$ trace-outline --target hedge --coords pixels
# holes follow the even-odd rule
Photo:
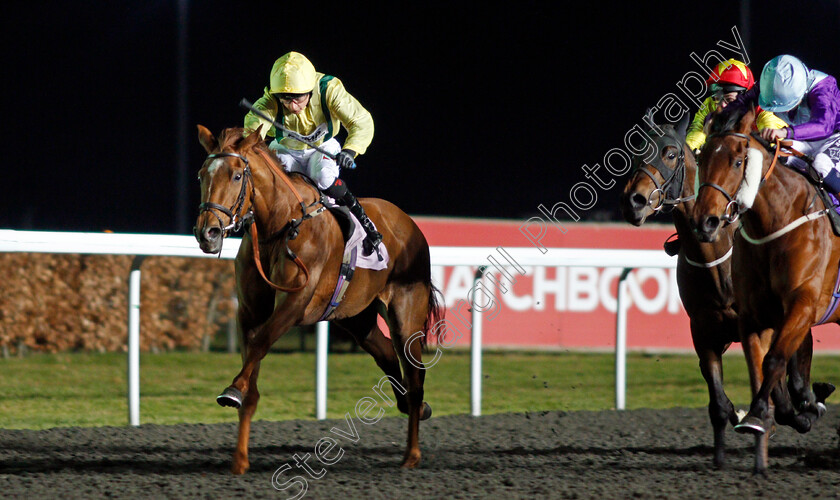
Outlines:
[[[73,350],[96,351],[122,351],[126,350],[128,277],[133,256],[117,256],[9,253],[0,255],[0,269],[4,278],[0,300],[0,348],[5,356],[28,349],[50,352]],[[164,257],[149,257],[142,263],[140,348],[152,352],[179,349],[206,349],[210,338],[226,328],[235,310],[233,261],[227,260]]]

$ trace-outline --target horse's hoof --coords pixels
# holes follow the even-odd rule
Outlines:
[[[427,402],[423,402],[423,407],[421,411],[420,421],[421,420],[425,420],[429,419],[432,415],[432,410],[430,406]]]
[[[220,406],[227,407],[240,408],[242,404],[242,393],[236,388],[231,386],[225,389],[221,395],[217,396],[217,402]]]
[[[231,473],[235,475],[241,475],[248,471],[249,467],[249,463],[245,462],[247,463],[242,464],[240,463],[236,463],[232,464],[231,469]]]
[[[833,384],[824,382],[814,382],[812,386],[815,398],[818,403],[822,403],[835,391],[835,387]]]
[[[766,430],[762,424],[762,420],[753,416],[745,416],[734,428],[735,431],[740,433],[757,435],[756,436],[765,434]]]
[[[793,420],[791,427],[801,434],[808,433],[811,429],[811,420],[807,416],[801,415],[797,415]]]
[[[408,469],[415,468],[420,462],[421,455],[418,449],[416,452],[410,452],[406,454],[400,468]]]

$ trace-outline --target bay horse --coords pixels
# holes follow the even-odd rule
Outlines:
[[[838,321],[835,292],[840,258],[840,239],[833,236],[827,212],[814,187],[803,175],[778,163],[778,154],[770,154],[754,133],[755,109],[746,109],[714,117],[699,162],[699,191],[691,215],[691,223],[701,241],[714,241],[740,218],[735,240],[733,285],[738,309],[739,331],[751,380],[753,399],[748,413],[734,429],[739,432],[756,435],[755,472],[765,474],[768,463],[768,431],[775,412],[769,400],[773,391],[784,378],[787,364],[796,353],[812,349],[811,326]],[[830,384],[814,385],[814,393],[803,401],[799,417],[800,431],[806,430],[826,410],[822,402],[834,389]],[[780,403],[774,398],[777,421]]]
[[[242,369],[216,401],[221,405],[239,408],[239,431],[231,471],[240,475],[249,469],[248,446],[251,420],[260,397],[257,385],[260,363],[273,343],[295,325],[309,325],[318,322],[331,303],[342,265],[345,243],[336,218],[325,211],[324,199],[316,187],[301,174],[287,174],[256,131],[246,136],[241,128],[224,129],[217,140],[208,129],[198,124],[198,139],[208,155],[200,170],[201,204],[194,232],[203,252],[218,253],[229,230],[247,226],[235,261],[238,304],[237,325],[242,355]],[[423,341],[413,341],[418,333],[429,333],[442,314],[438,290],[432,285],[429,245],[414,221],[396,206],[382,199],[361,199],[362,204],[381,234],[390,259],[386,268],[378,271],[356,268],[342,301],[326,318],[349,332],[389,378],[400,411],[409,415],[407,445],[401,466],[412,469],[420,462],[419,421],[431,417],[431,407],[423,401],[425,371],[419,368]],[[384,318],[390,330],[390,342],[377,325],[377,314]]]
[[[691,226],[689,218],[695,204],[695,178],[697,171],[696,160],[691,149],[685,142],[688,114],[679,123],[657,126],[646,133],[655,147],[654,156],[643,158],[644,154],[633,156],[634,167],[620,198],[621,210],[626,222],[640,227],[652,215],[670,212],[678,239],[677,284],[682,302],[690,321],[690,329],[693,346],[699,360],[700,371],[708,387],[709,399],[708,411],[713,430],[714,443],[713,464],[717,467],[723,467],[725,462],[725,434],[727,423],[738,424],[739,418],[733,404],[724,391],[722,356],[733,342],[739,342],[737,307],[732,282],[732,257],[735,225],[723,227],[718,238],[710,242],[700,241]],[[802,350],[790,363],[789,391],[795,401],[807,400],[810,391],[809,376],[812,350],[805,344]],[[675,245],[669,240],[665,247]]]

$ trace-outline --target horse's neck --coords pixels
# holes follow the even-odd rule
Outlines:
[[[772,175],[764,181],[758,192],[752,207],[743,215],[743,224],[751,238],[759,238],[773,233],[781,229],[798,218],[817,209],[813,204],[815,193],[809,188],[808,181],[801,175],[781,165],[777,165]]]
[[[319,195],[313,187],[297,177],[287,177],[294,189],[275,172],[263,169],[259,172],[254,174],[255,190],[254,216],[259,230],[265,234],[273,234],[282,229],[292,219],[300,218],[303,214],[303,210],[295,192],[301,196],[304,204],[308,206],[318,199]]]

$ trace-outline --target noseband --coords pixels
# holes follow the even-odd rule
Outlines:
[[[680,152],[676,167],[672,169],[668,168],[660,158],[656,158],[654,162],[642,164],[636,167],[635,171],[640,172],[648,176],[654,184],[655,188],[648,197],[648,204],[655,213],[665,208],[664,213],[670,212],[678,204],[694,199],[694,195],[683,198],[679,197],[684,180],[685,172],[685,156],[683,147],[677,139],[668,134],[669,138],[674,139],[674,143],[665,144],[665,147],[673,144]],[[651,165],[665,181],[661,185],[657,179],[648,169]],[[654,195],[658,195],[657,202],[653,201]]]

